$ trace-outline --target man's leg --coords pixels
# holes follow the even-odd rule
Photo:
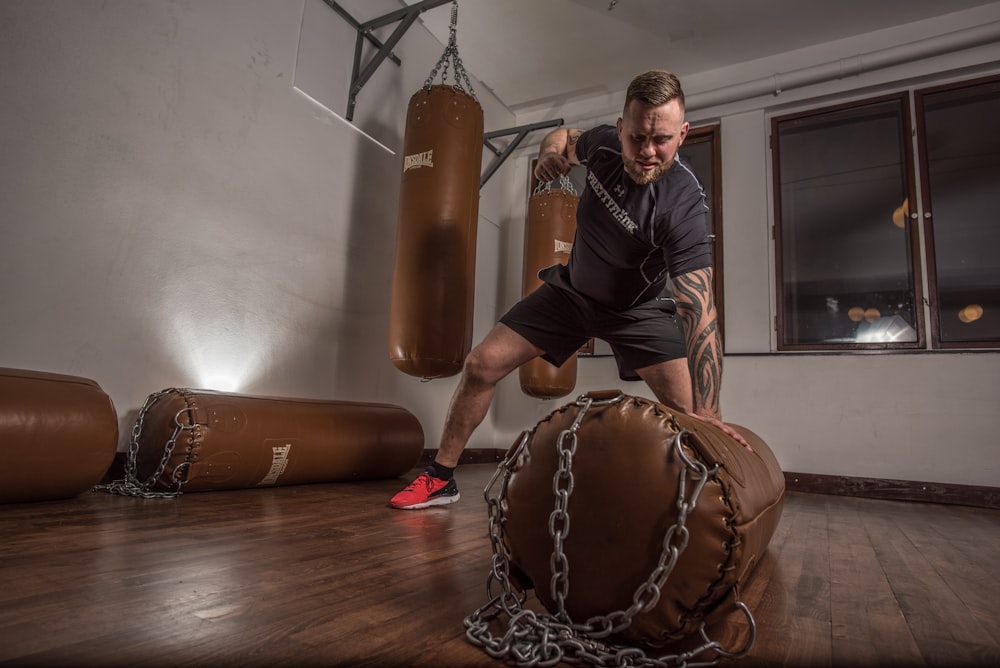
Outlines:
[[[438,452],[428,472],[438,472],[442,466],[449,472],[456,467],[470,437],[485,417],[493,398],[497,383],[515,369],[543,352],[504,324],[498,323],[482,342],[471,351],[464,362],[462,374],[447,413]],[[391,500],[391,505],[397,508],[414,509],[456,502],[459,497],[454,481],[439,479],[425,471],[410,485]]]
[[[465,361],[460,382],[453,396],[445,422],[438,453],[435,458],[436,462],[452,468],[457,466],[460,456],[473,432],[485,417],[493,398],[497,383],[515,369],[543,352],[504,324],[498,323],[482,342],[470,352]]]
[[[693,393],[690,372],[686,357],[635,370],[637,374],[644,380],[654,393],[658,401],[702,421],[712,424],[720,429],[743,446],[752,451],[752,448],[743,435],[713,416],[693,414]]]
[[[636,369],[636,373],[643,379],[653,392],[659,402],[690,415],[693,410],[693,404],[692,383],[687,358],[679,358]]]

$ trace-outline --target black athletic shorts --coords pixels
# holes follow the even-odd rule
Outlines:
[[[541,270],[540,275],[545,282],[506,312],[500,321],[544,351],[542,358],[559,367],[593,336],[609,343],[617,362],[620,378],[627,381],[640,380],[634,369],[687,356],[686,345],[676,314],[676,302],[672,299],[655,299],[623,312],[610,309],[573,289],[566,278],[564,266],[557,265]]]

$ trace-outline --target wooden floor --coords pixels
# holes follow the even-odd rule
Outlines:
[[[0,665],[79,666],[504,666],[464,639],[463,618],[488,601],[485,586],[491,555],[483,490],[495,466],[479,464],[461,467],[456,475],[464,498],[456,505],[423,511],[393,511],[385,502],[407,479],[187,494],[173,500],[142,500],[94,491],[70,500],[0,505]],[[722,661],[723,666],[1000,666],[1000,510],[789,493],[780,525],[743,598],[757,619],[757,641],[746,658]],[[712,636],[736,646],[745,636],[745,622],[737,618],[711,629]]]

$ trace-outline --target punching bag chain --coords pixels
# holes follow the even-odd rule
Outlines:
[[[185,481],[179,477],[179,471],[175,470],[173,476],[177,484],[176,490],[159,492],[152,490],[154,483],[162,474],[182,432],[199,428],[193,419],[190,425],[180,423],[181,414],[191,412],[191,407],[183,409],[174,416],[175,430],[165,445],[163,455],[154,473],[145,481],[139,481],[137,475],[137,461],[139,438],[142,432],[144,421],[150,409],[164,395],[177,391],[186,395],[183,390],[167,389],[150,395],[140,410],[133,428],[126,459],[125,478],[102,485],[98,485],[94,489],[105,490],[110,493],[143,498],[172,498],[181,494],[181,487]]]
[[[703,644],[686,652],[648,657],[642,649],[614,644],[606,638],[630,625],[634,616],[655,606],[663,587],[688,541],[687,519],[704,487],[718,473],[718,465],[711,468],[684,452],[687,430],[681,428],[672,439],[671,448],[684,464],[679,475],[676,522],[666,531],[657,567],[635,591],[632,604],[628,609],[590,618],[584,623],[574,623],[566,612],[564,602],[568,589],[569,564],[561,545],[569,532],[568,500],[573,490],[572,462],[577,446],[577,432],[586,413],[595,406],[614,404],[622,399],[622,394],[606,399],[599,399],[583,394],[576,401],[579,411],[571,427],[560,433],[557,443],[559,462],[553,478],[553,491],[556,497],[555,508],[549,518],[549,529],[555,545],[549,566],[553,574],[550,586],[559,608],[555,615],[539,614],[522,606],[528,594],[515,592],[510,579],[511,570],[504,535],[507,488],[513,471],[531,454],[523,452],[534,431],[525,431],[519,443],[501,463],[484,491],[489,517],[489,535],[493,552],[492,567],[487,579],[487,595],[492,599],[464,620],[467,639],[495,658],[511,657],[520,666],[555,666],[561,662],[582,663],[603,667],[648,666],[667,668],[714,665],[721,658],[742,655],[726,651],[719,643],[708,638],[702,621],[699,631]],[[507,618],[507,630],[501,635],[493,635],[489,626],[502,616]],[[755,626],[748,608],[740,602],[738,606],[748,619],[751,629]],[[493,597],[492,585],[496,581],[503,591]],[[494,487],[502,475],[500,492],[494,495]],[[695,488],[688,491],[689,478]]]
[[[478,101],[470,80],[467,74],[458,51],[456,33],[457,23],[458,1],[453,0],[452,5],[449,41],[447,46],[424,84],[424,89],[430,89],[440,68],[442,83],[447,83],[449,58],[454,68],[454,74],[455,82],[452,87],[461,90],[465,90],[462,84],[463,80],[468,89],[466,92],[474,99]]]
[[[562,174],[558,179],[559,184],[558,189],[563,190],[572,195],[579,196],[571,180],[568,175]],[[538,194],[552,190],[556,179],[551,180],[553,181],[545,182],[539,182],[534,191],[533,194]]]

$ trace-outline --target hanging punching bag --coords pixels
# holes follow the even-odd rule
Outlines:
[[[426,379],[451,376],[459,373],[472,344],[476,245],[481,165],[484,137],[483,113],[459,58],[455,36],[458,2],[452,6],[450,42],[422,89],[411,97],[407,110],[389,329],[389,356],[393,364],[404,373]],[[438,70],[444,64],[443,79],[447,77],[449,57],[454,67],[456,85],[431,85]],[[462,87],[460,75],[468,86],[468,94]]]
[[[480,175],[483,140],[483,112],[478,102],[465,92],[450,86],[436,85],[413,94],[408,107],[406,125],[389,332],[389,357],[398,370],[424,379],[457,375],[471,346],[474,299],[475,262]]]
[[[562,188],[548,188],[541,185],[529,199],[528,214],[526,221],[524,243],[523,295],[527,295],[536,289],[542,282],[538,275],[539,271],[555,264],[565,264],[568,260],[576,229],[576,212],[579,199],[569,179],[564,176],[561,180]],[[529,396],[546,399],[566,396],[575,389],[577,374],[577,355],[573,354],[561,367],[556,367],[542,358],[536,358],[519,367],[519,378],[522,391]]]

